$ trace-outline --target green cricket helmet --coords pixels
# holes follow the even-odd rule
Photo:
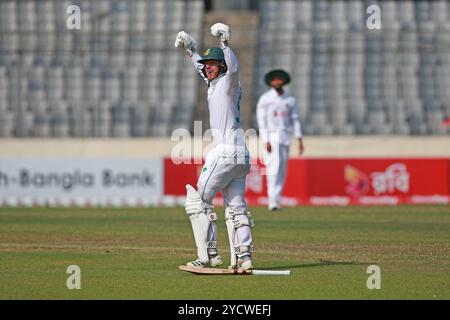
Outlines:
[[[271,86],[271,83],[270,85],[272,79],[277,76],[283,78],[284,82],[284,85],[290,83],[290,75],[285,71],[281,69],[275,69],[277,70],[273,70],[267,73],[264,78],[265,82],[268,86]]]
[[[205,51],[203,56],[202,59],[201,59],[196,62],[203,64],[208,61],[213,60],[215,60],[225,63],[225,59],[222,48],[216,47],[211,47],[213,48],[209,48]]]
[[[227,68],[223,51],[221,48],[217,47],[212,47],[210,48],[209,48],[205,51],[203,56],[202,59],[198,60],[197,62],[204,65],[207,61],[216,60],[214,61],[219,61],[222,65],[219,70],[219,75],[221,75],[227,72]],[[205,66],[203,66],[202,71],[205,77],[206,77]]]

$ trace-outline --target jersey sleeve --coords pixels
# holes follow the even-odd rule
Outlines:
[[[293,131],[296,138],[302,138],[302,131],[300,119],[297,105],[295,99],[293,99],[293,106],[291,107],[290,114],[291,122],[293,126]]]
[[[208,84],[208,80],[203,73],[202,68],[203,70],[203,64],[198,63],[197,61],[203,58],[195,51],[193,51],[188,54],[192,63],[194,66],[194,67],[199,74],[202,79]]]
[[[239,64],[236,56],[232,49],[227,45],[223,45],[223,51],[227,68],[227,73],[231,74],[236,73],[239,71]]]
[[[264,98],[260,97],[257,104],[257,120],[259,132],[261,138],[264,144],[268,142],[268,136],[267,127],[268,129],[267,122],[267,107],[265,103],[264,102]]]

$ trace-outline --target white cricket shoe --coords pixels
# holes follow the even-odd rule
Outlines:
[[[208,265],[211,267],[216,267],[222,265],[223,263],[222,259],[220,255],[218,255],[210,257],[210,259]]]
[[[187,266],[198,267],[216,267],[222,264],[223,263],[222,259],[220,255],[215,255],[217,256],[212,256],[208,262],[203,261],[199,259],[186,263]]]
[[[237,262],[238,266],[239,269],[244,270],[252,270],[253,268],[252,261],[250,256],[245,256],[241,258],[238,258]]]
[[[206,267],[208,266],[208,262],[203,261],[199,259],[196,259],[196,260],[188,262],[189,263],[186,263],[187,266],[196,267]]]

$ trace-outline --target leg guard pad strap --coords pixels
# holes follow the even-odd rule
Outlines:
[[[217,249],[218,247],[218,241],[214,240],[216,241],[208,241],[207,244],[207,248],[210,249]]]
[[[234,248],[234,252],[235,254],[252,253],[254,252],[254,245],[249,245],[251,246],[235,246]]]
[[[237,229],[243,226],[248,226],[251,228],[253,228],[255,224],[253,219],[250,219],[251,215],[250,212],[236,212],[230,209],[225,212],[225,217],[226,221],[230,219],[233,224],[235,229]]]

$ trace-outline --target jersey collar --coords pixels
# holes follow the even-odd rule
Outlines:
[[[287,96],[287,91],[286,93],[285,89],[282,95],[279,95],[277,91],[276,92],[275,88],[272,87],[271,90],[274,96],[278,97],[283,98]]]
[[[208,81],[208,87],[211,85],[215,85],[215,84],[219,78],[223,77],[226,73],[223,73],[221,74],[214,79],[210,81]]]

